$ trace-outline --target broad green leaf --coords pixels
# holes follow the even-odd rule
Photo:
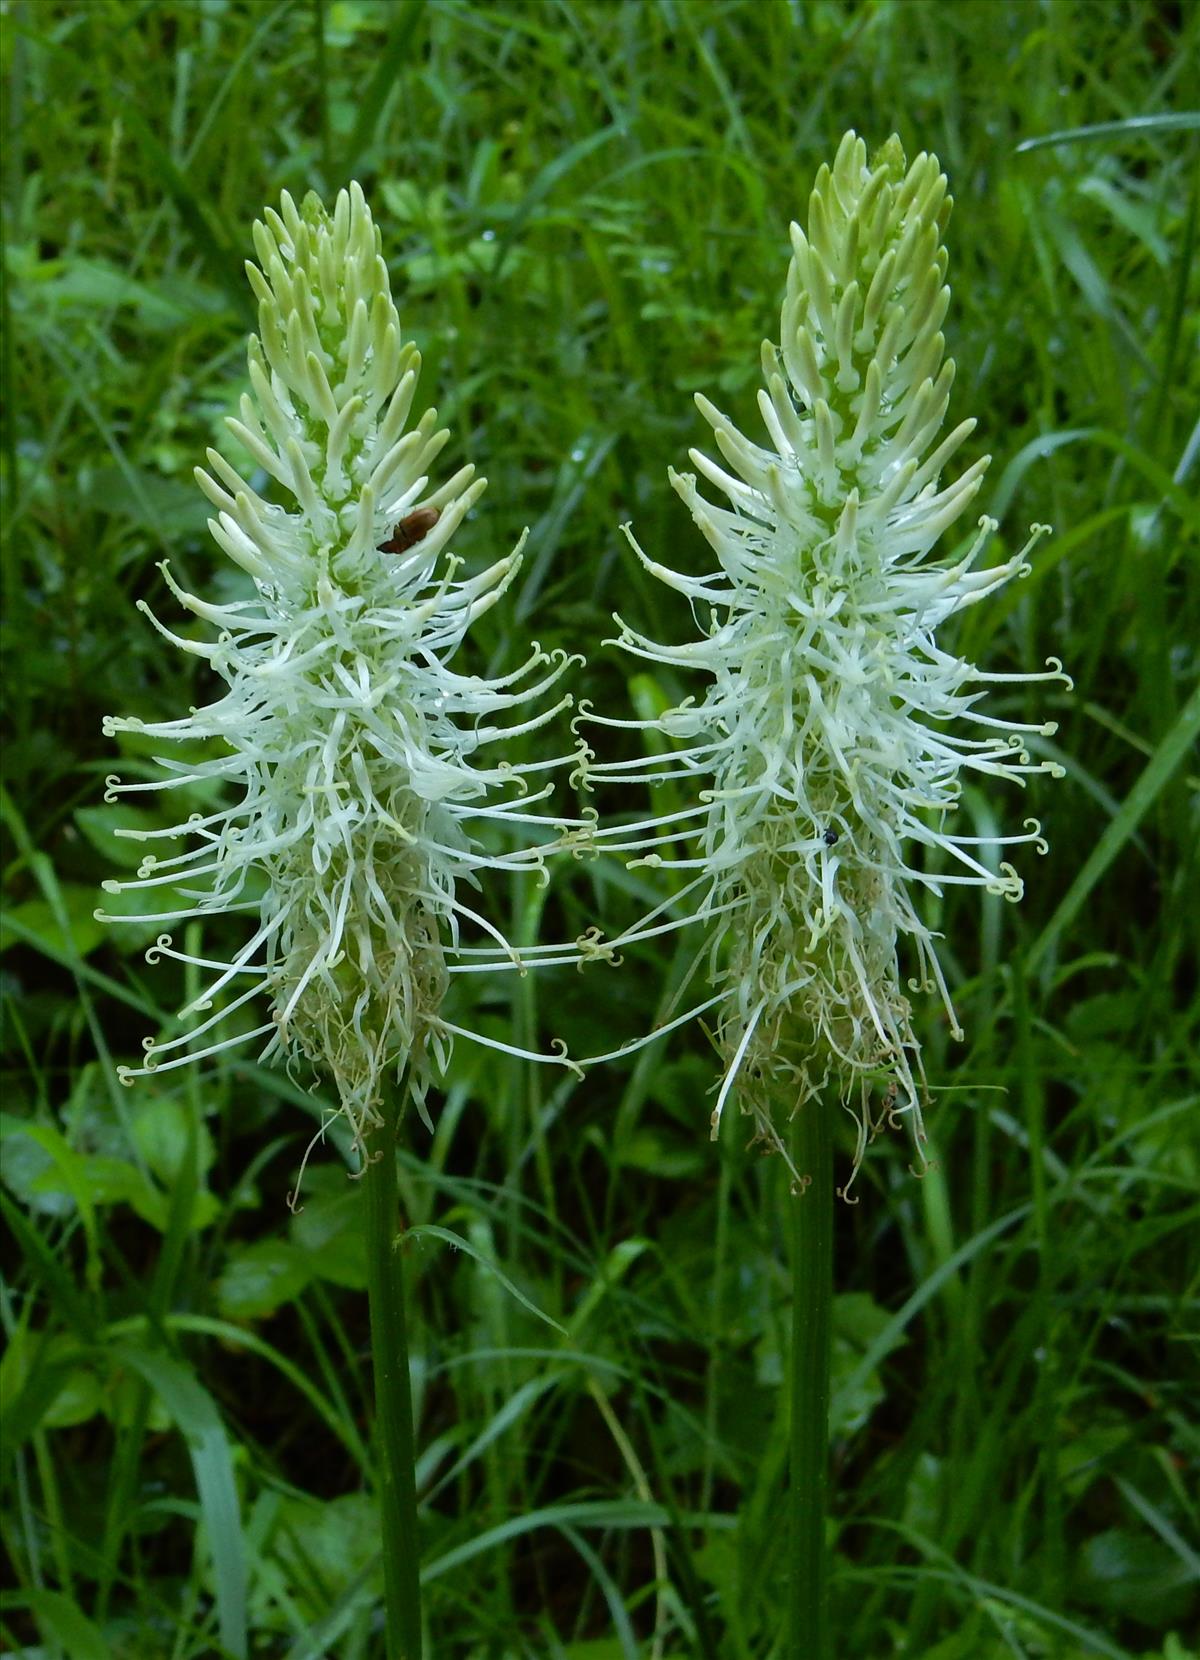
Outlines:
[[[268,1317],[298,1296],[312,1277],[312,1270],[305,1254],[287,1241],[267,1239],[241,1248],[231,1254],[216,1287],[217,1305],[223,1315],[232,1320],[250,1320]]]
[[[1200,1600],[1200,1587],[1188,1567],[1170,1547],[1148,1534],[1114,1527],[1086,1540],[1077,1560],[1076,1591],[1086,1601],[1108,1612],[1131,1618],[1148,1627],[1163,1629],[1185,1622]]]
[[[305,1197],[290,1224],[291,1237],[298,1249],[304,1253],[311,1274],[354,1291],[366,1289],[367,1273],[363,1202],[361,1191],[340,1169],[335,1172],[338,1185],[336,1190],[319,1191],[311,1197]]]
[[[861,1429],[884,1396],[884,1387],[876,1364],[864,1373],[859,1363],[866,1352],[873,1351],[877,1363],[906,1339],[903,1333],[889,1330],[891,1316],[865,1293],[846,1293],[834,1298],[831,1370],[832,1403],[829,1427],[834,1435],[851,1435]]]
[[[87,957],[105,937],[106,928],[94,915],[103,896],[99,889],[72,883],[60,883],[59,890],[70,932],[65,934],[52,906],[45,898],[32,898],[0,913],[0,953],[17,943],[44,949],[51,956]]]
[[[173,1183],[183,1163],[191,1127],[189,1107],[174,1095],[157,1095],[152,1087],[135,1098],[130,1118],[134,1138],[139,1152],[154,1175],[167,1187]],[[209,1171],[216,1157],[211,1134],[202,1120],[196,1125],[197,1145],[196,1161],[198,1173]]]
[[[119,831],[149,832],[165,828],[175,821],[123,802],[77,808],[73,816],[78,829],[104,861],[118,870],[135,870],[150,852],[159,860],[176,856],[184,849],[180,840],[158,839],[148,842],[123,835]]]

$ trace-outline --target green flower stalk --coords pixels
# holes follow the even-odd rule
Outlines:
[[[463,895],[484,871],[536,871],[572,829],[531,809],[551,793],[554,761],[519,763],[504,757],[506,743],[553,718],[571,699],[545,700],[569,662],[534,645],[518,670],[493,680],[458,673],[447,666],[471,623],[502,598],[520,567],[520,548],[469,578],[448,546],[486,486],[469,464],[435,487],[430,472],[448,437],[432,409],[409,424],[421,358],[401,334],[378,232],[357,183],[327,212],[312,194],[299,210],[288,195],[253,228],[259,264],[246,266],[259,306],[259,333],[248,340],[250,390],[228,427],[279,500],[271,501],[214,448],[195,477],[217,511],[209,526],[216,543],[250,579],[249,597],[218,605],[184,591],[162,565],[172,595],[216,639],[183,638],[152,617],[158,630],[226,683],[222,697],[173,721],[109,718],[106,729],[209,750],[207,759],[162,759],[153,780],[109,783],[109,797],[149,790],[223,791],[223,802],[164,831],[117,831],[147,841],[187,837],[193,846],[178,857],[147,856],[134,882],[105,882],[108,891],[177,889],[177,902],[151,920],[172,923],[244,911],[248,937],[228,962],[198,960],[211,978],[184,1014],[206,1016],[180,1037],[148,1041],[142,1066],[122,1069],[126,1081],[261,1039],[263,1059],[306,1060],[333,1081],[359,1147],[379,1123],[383,1079],[403,1065],[408,1093],[420,1108],[460,1029],[444,1016],[443,1001],[453,976],[578,959],[575,947],[537,946],[519,953]],[[240,1006],[268,1003],[266,1019],[248,1028],[226,1024]],[[165,933],[149,955],[193,962]],[[495,852],[495,835],[516,832],[526,845]]]
[[[980,706],[987,686],[1066,678],[1055,660],[1043,674],[984,673],[939,643],[941,625],[1030,569],[1026,559],[1043,526],[1014,558],[977,569],[994,522],[984,519],[967,553],[938,558],[932,550],[971,508],[989,460],[985,456],[948,483],[945,470],[976,424],[964,419],[943,436],[955,368],[945,356],[947,182],[935,157],[922,154],[908,168],[896,137],[868,164],[864,142],[849,132],[811,192],[807,233],[795,224],[778,348],[764,345],[760,408],[769,443],[752,443],[704,396],[696,397],[722,460],[692,450],[695,470],[726,499],[708,501],[691,473],[669,477],[716,556],[717,570],[699,578],[665,568],[632,543],[646,569],[689,599],[703,638],[687,645],[658,644],[618,617],[621,646],[640,659],[708,674],[708,692],[650,721],[600,721],[657,732],[671,743],[640,761],[591,765],[593,782],[702,784],[691,807],[599,834],[600,843],[660,864],[665,843],[683,844],[670,869],[690,873],[682,892],[613,945],[698,920],[710,930],[716,1033],[725,1068],[711,1121],[714,1135],[731,1091],[754,1118],[758,1135],[791,1162],[785,1122],[832,1085],[859,1122],[856,1169],[872,1126],[871,1095],[886,1080],[886,1102],[921,1134],[922,1073],[909,992],[936,991],[957,1036],[960,1030],[919,895],[959,883],[1018,899],[1022,885],[1011,863],[986,864],[987,848],[1045,844],[1034,820],[1019,833],[990,839],[963,833],[955,817],[964,778],[985,777],[1023,784],[1028,774],[1061,769],[1029,757],[1027,737],[1053,733],[1054,722],[1023,724]],[[916,975],[907,981],[897,954],[905,947]]]

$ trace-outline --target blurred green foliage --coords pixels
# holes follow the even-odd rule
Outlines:
[[[926,1011],[934,1156],[919,1180],[899,1136],[879,1140],[837,1225],[835,1607],[840,1654],[966,1660],[1014,1655],[1183,1659],[1199,1600],[1195,1493],[1198,1287],[1197,600],[1197,14],[1166,0],[491,0],[10,0],[5,9],[3,565],[6,662],[3,1203],[4,1641],[25,1656],[381,1655],[361,1233],[336,1129],[314,1151],[296,1214],[286,1202],[322,1106],[303,1086],[242,1059],[120,1090],[114,1068],[187,997],[184,969],[142,964],[155,925],[113,934],[93,922],[99,880],[128,853],[100,796],[115,757],[99,726],[109,710],[159,718],[209,695],[204,679],[135,613],[135,599],[163,605],[162,558],[189,588],[220,597],[238,580],[211,545],[191,471],[244,387],[249,223],[276,196],[362,181],[380,223],[405,326],[425,354],[424,390],[453,428],[448,464],[471,458],[492,483],[458,550],[480,565],[532,529],[517,600],[479,623],[467,663],[513,667],[529,636],[589,653],[576,690],[612,714],[689,694],[683,680],[635,676],[604,644],[614,607],[658,637],[687,638],[692,619],[633,563],[616,527],[631,518],[647,551],[699,570],[705,552],[664,477],[700,437],[689,394],[703,388],[753,431],[759,340],[776,329],[791,218],[845,127],[937,151],[951,178],[953,408],[995,458],[983,499],[1010,548],[1035,518],[1056,526],[1029,580],[966,618],[957,645],[997,669],[1062,657],[1077,687],[1054,701],[1067,780],[1030,798],[1053,843],[1018,910],[975,898],[934,907],[969,1039],[955,1052],[935,1009]],[[468,1660],[751,1660],[781,1653],[783,1438],[777,1410],[788,1317],[781,1170],[748,1155],[734,1114],[718,1147],[706,1141],[713,1057],[696,1029],[575,1084],[460,1047],[431,1136],[414,1122],[401,1169],[412,1296],[430,1652]],[[608,971],[471,987],[455,1019],[585,1054],[616,1046],[667,1005],[691,958],[659,940]],[[515,901],[517,934],[619,924],[640,897],[633,875],[585,864]],[[981,825],[1026,806],[978,794],[967,805]]]

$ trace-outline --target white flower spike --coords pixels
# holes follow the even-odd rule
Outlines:
[[[516,949],[458,894],[482,869],[543,871],[547,853],[572,841],[578,829],[527,810],[552,792],[550,783],[530,791],[529,777],[578,760],[473,764],[477,752],[495,756],[505,739],[545,724],[572,700],[542,701],[569,663],[534,646],[519,670],[495,680],[459,675],[446,666],[472,621],[501,599],[520,566],[520,547],[476,577],[462,578],[447,545],[486,486],[469,465],[431,489],[430,468],[448,438],[431,409],[406,432],[421,359],[402,339],[378,232],[357,183],[328,212],[312,194],[299,210],[288,195],[253,228],[260,266],[246,265],[258,301],[261,333],[248,341],[251,390],[230,428],[287,505],[268,502],[214,449],[196,479],[218,512],[208,523],[216,543],[253,579],[253,598],[215,605],[182,590],[163,564],[164,579],[183,608],[218,631],[212,644],[181,637],[150,617],[174,645],[203,659],[227,687],[218,700],[175,721],[109,718],[105,729],[216,749],[207,760],[160,759],[165,775],[144,783],[109,780],[109,794],[178,788],[206,806],[172,829],[126,833],[144,840],[187,836],[195,845],[179,857],[145,859],[134,882],[105,882],[106,891],[176,887],[179,898],[153,920],[169,924],[241,910],[252,916],[250,936],[227,964],[186,956],[165,933],[148,955],[195,963],[216,974],[182,1015],[206,1015],[178,1038],[146,1041],[146,1061],[123,1078],[162,1072],[246,1041],[266,1039],[263,1058],[304,1058],[333,1079],[359,1145],[379,1119],[383,1077],[403,1063],[418,1108],[458,1029],[440,1012],[450,976],[580,959],[577,947]],[[227,1016],[255,998],[270,1002],[266,1021],[220,1035]],[[514,851],[484,852],[475,838],[517,826],[528,842]],[[507,727],[492,718],[514,708],[533,711]]]
[[[1047,850],[1034,820],[1018,835],[985,839],[957,833],[953,818],[964,773],[1013,780],[1059,767],[1029,758],[1025,735],[1053,733],[1054,722],[1030,726],[979,710],[986,684],[1066,678],[1056,660],[1044,674],[985,674],[939,646],[934,633],[944,621],[1030,569],[1025,558],[1044,526],[1017,556],[988,569],[974,569],[994,524],[985,518],[966,557],[930,560],[931,550],[974,501],[988,457],[944,485],[941,474],[976,424],[967,419],[942,438],[953,375],[940,330],[949,302],[942,232],[951,206],[937,158],[922,154],[908,168],[894,136],[869,165],[864,142],[849,132],[811,194],[807,235],[795,224],[779,347],[764,346],[760,408],[771,446],[754,445],[702,395],[696,400],[726,465],[692,450],[694,467],[729,503],[709,503],[690,474],[669,476],[716,555],[719,570],[698,580],[662,567],[630,540],[646,569],[688,598],[705,638],[679,647],[654,642],[620,619],[620,645],[639,658],[711,675],[708,693],[647,722],[603,722],[666,734],[669,752],[589,768],[593,782],[712,781],[689,810],[599,833],[600,844],[687,872],[692,910],[674,924],[708,923],[718,1045],[726,1066],[711,1123],[714,1128],[733,1089],[767,1145],[785,1149],[777,1114],[792,1115],[833,1080],[859,1123],[855,1170],[872,1127],[872,1088],[922,1136],[920,1053],[898,962],[898,942],[907,939],[917,973],[907,990],[937,990],[956,1036],[960,1032],[917,892],[966,882],[1016,900],[1022,887],[1011,864],[987,865],[984,849],[1028,842]],[[662,906],[612,946],[666,930]],[[674,858],[668,845],[692,839],[695,856]]]

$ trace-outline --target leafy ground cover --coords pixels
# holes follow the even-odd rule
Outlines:
[[[190,590],[234,597],[190,473],[243,389],[250,221],[279,194],[362,181],[380,222],[403,316],[453,440],[492,482],[458,549],[480,568],[532,527],[517,602],[482,619],[471,647],[480,673],[515,666],[530,638],[589,654],[575,689],[609,713],[673,702],[695,689],[663,672],[636,676],[604,643],[616,608],[656,638],[689,638],[692,624],[634,564],[616,526],[632,518],[643,548],[699,571],[705,551],[664,477],[702,437],[690,393],[703,388],[751,431],[760,339],[775,330],[791,216],[845,127],[937,151],[952,180],[954,413],[981,417],[969,454],[995,455],[983,502],[1002,522],[995,558],[1050,521],[1033,576],[960,630],[962,651],[999,669],[1063,658],[1076,686],[1052,698],[1065,781],[1035,787],[1051,855],[1024,863],[1026,900],[935,906],[968,1038],[956,1046],[931,1006],[921,1027],[935,1097],[927,1166],[893,1133],[876,1140],[836,1232],[834,1603],[839,1655],[989,1660],[1003,1656],[1185,1660],[1200,1601],[1196,1511],[1200,1037],[1197,1000],[1197,471],[1197,18],[1170,4],[658,0],[636,3],[305,0],[12,0],[5,13],[4,625],[6,633],[3,1213],[3,1640],[29,1657],[381,1654],[360,1203],[335,1132],[310,1161],[298,1210],[287,1204],[321,1108],[304,1084],[235,1056],[123,1091],[115,1072],[187,997],[186,970],[143,963],[155,925],[117,935],[93,921],[100,880],[130,856],[100,798],[115,755],[99,724],[113,710],[164,718],[207,694],[133,608],[162,597],[161,558]],[[460,1046],[431,1134],[413,1121],[401,1168],[412,1304],[430,1653],[472,1660],[760,1660],[781,1652],[783,1429],[777,1409],[788,1333],[784,1172],[748,1149],[735,1114],[709,1145],[713,1052],[697,1027],[578,1081]],[[621,966],[469,986],[455,1021],[588,1055],[611,1048],[669,1007],[691,955],[649,940]],[[584,862],[517,899],[513,938],[618,928],[644,898],[636,873]],[[965,805],[981,825],[1027,806],[980,794]]]

